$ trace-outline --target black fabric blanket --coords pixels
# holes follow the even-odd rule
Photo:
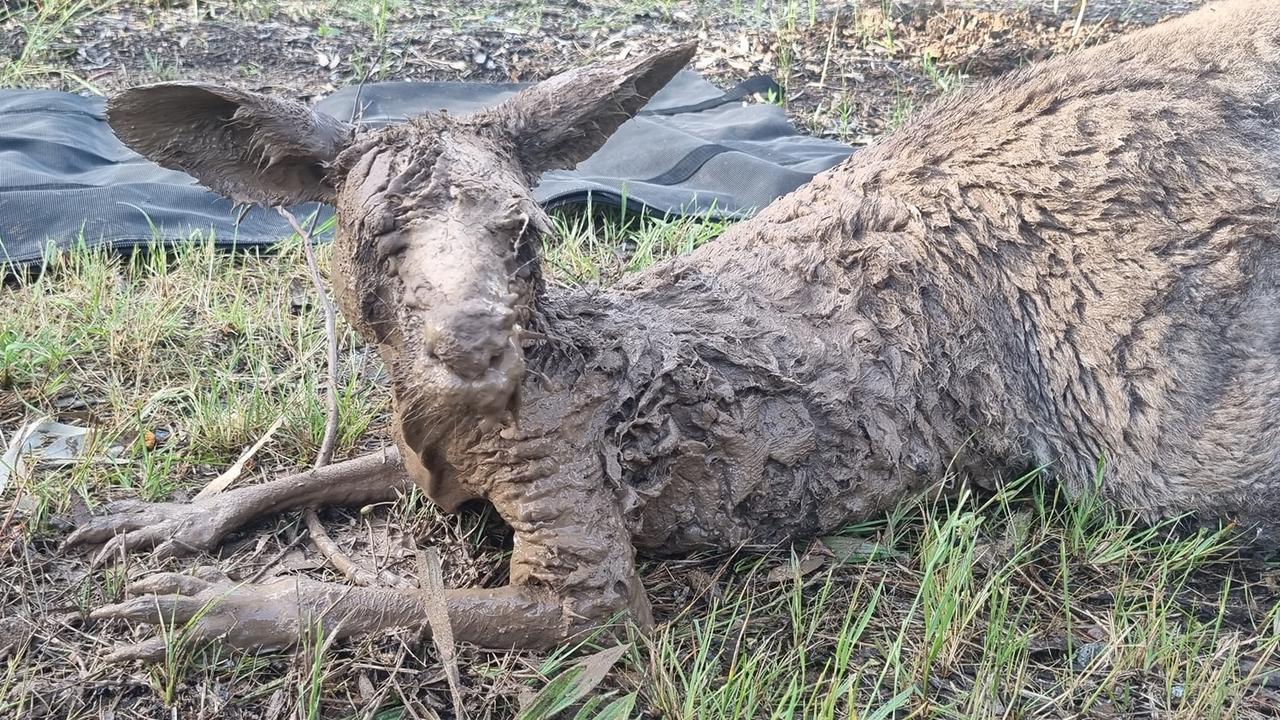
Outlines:
[[[105,123],[103,99],[45,90],[0,90],[0,261],[19,266],[39,262],[45,252],[79,243],[125,248],[158,240],[165,242],[183,241],[195,233],[211,233],[218,245],[269,246],[292,233],[282,218],[270,210],[254,207],[243,213],[181,172],[163,169],[121,145]],[[758,76],[725,93],[692,71],[682,71],[632,120],[626,123],[598,152],[574,170],[547,172],[535,189],[535,198],[546,207],[594,203],[665,215],[697,214],[721,218],[745,217],[851,154],[848,145],[798,134],[777,105],[742,101],[751,94],[779,91],[771,80]],[[362,122],[377,126],[429,111],[446,110],[458,116],[496,103],[519,91],[524,85],[444,82],[391,82],[344,88],[316,105],[317,110],[349,119],[358,95]],[[321,223],[333,212],[326,205],[296,207],[296,214],[318,212]]]

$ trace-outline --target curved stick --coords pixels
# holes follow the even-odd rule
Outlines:
[[[336,331],[336,312],[320,276],[314,252],[312,236],[287,209],[277,206],[276,211],[284,217],[302,241],[310,277],[320,300],[325,318],[327,349],[327,386],[326,391],[327,413],[325,429],[314,465],[318,469],[330,463],[335,446],[338,420],[337,375],[338,353]],[[394,587],[415,587],[412,583],[387,570],[370,571],[346,555],[329,536],[313,507],[306,507],[303,512],[304,519],[318,550],[330,564],[354,584],[361,586],[373,586],[381,582]]]

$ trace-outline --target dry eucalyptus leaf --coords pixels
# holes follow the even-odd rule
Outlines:
[[[862,562],[887,557],[898,557],[900,553],[876,541],[864,538],[837,536],[826,536],[818,539],[821,545],[828,549],[837,561],[843,563],[851,563]]]
[[[825,565],[829,558],[825,555],[819,555],[810,553],[801,558],[798,562],[788,562],[772,569],[766,577],[766,582],[770,584],[780,584],[808,576]]]

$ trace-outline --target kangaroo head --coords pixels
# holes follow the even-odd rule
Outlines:
[[[209,188],[236,201],[274,206],[317,200],[335,205],[337,212],[333,281],[343,315],[387,357],[398,401],[421,403],[420,412],[437,416],[498,415],[511,408],[525,367],[518,337],[531,311],[538,282],[534,241],[549,224],[529,189],[544,170],[571,167],[590,156],[688,62],[697,46],[685,44],[638,59],[575,69],[530,87],[497,106],[461,118],[435,112],[379,129],[367,129],[318,113],[296,102],[204,83],[163,83],[126,90],[108,101],[108,120],[115,134],[132,149],[163,166],[187,172]]]

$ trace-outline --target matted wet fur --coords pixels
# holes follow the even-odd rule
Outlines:
[[[659,554],[807,537],[883,513],[907,495],[955,473],[994,477],[1042,465],[1073,490],[1099,480],[1107,498],[1153,517],[1186,512],[1239,522],[1262,544],[1275,544],[1280,460],[1280,248],[1276,238],[1280,161],[1280,3],[1236,0],[957,93],[696,252],[663,262],[605,291],[547,290],[539,281],[533,242],[547,223],[527,189],[541,171],[582,161],[693,56],[689,44],[637,60],[570,71],[471,118],[431,115],[376,132],[318,118],[299,105],[214,86],[169,83],[126,91],[109,103],[110,123],[125,142],[163,165],[184,169],[215,189],[264,202],[327,200],[339,207],[334,280],[343,313],[381,352],[393,378],[396,450],[186,505],[130,505],[85,524],[69,542],[108,542],[105,556],[153,544],[164,554],[207,550],[254,515],[307,504],[367,501],[392,495],[411,478],[448,510],[471,498],[487,499],[516,532],[508,587],[448,592],[456,637],[486,646],[545,647],[621,614],[644,626],[651,615],[634,567],[635,551]],[[426,602],[415,592],[288,579],[261,587],[167,574],[138,583],[133,600],[95,612],[95,618],[190,619],[211,600],[215,607],[194,622],[195,636],[247,647],[293,644],[304,619],[319,615],[342,635],[425,622]],[[160,638],[118,650],[116,659],[159,657]]]

